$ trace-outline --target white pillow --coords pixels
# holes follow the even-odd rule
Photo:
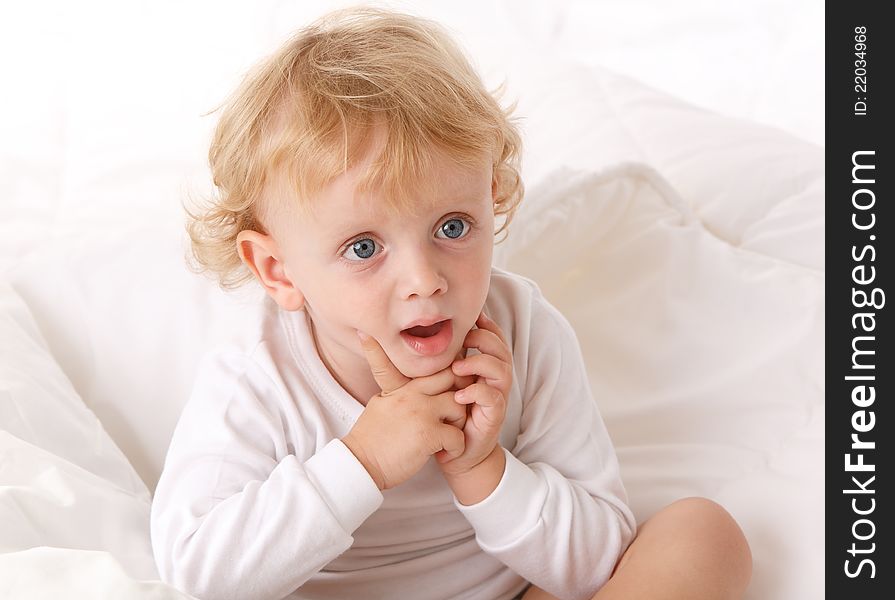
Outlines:
[[[64,456],[72,465],[112,484],[128,493],[148,499],[147,489],[128,462],[125,456],[110,438],[97,418],[85,405],[52,356],[27,306],[9,284],[0,279],[0,434],[17,445],[26,444],[49,454]]]
[[[53,340],[52,351],[86,404],[100,420],[153,493],[173,431],[193,384],[198,364],[205,353],[220,342],[238,337],[240,329],[250,334],[253,311],[259,310],[262,291],[256,286],[226,295],[209,279],[196,276],[185,269],[186,240],[182,230],[155,226],[53,245],[20,261],[9,273],[13,285],[35,313],[47,338]]]
[[[639,523],[675,499],[697,494],[721,503],[738,520],[750,543],[756,565],[748,598],[817,598],[823,596],[823,580],[815,575],[823,571],[824,273],[773,257],[736,247],[710,232],[662,178],[645,165],[631,164],[600,172],[558,171],[534,190],[498,257],[501,266],[536,280],[547,298],[569,319],[579,338],[594,394],[614,442],[633,511]]]
[[[518,61],[508,65],[509,98],[516,98],[525,140],[524,181],[532,188],[559,167],[592,172],[628,161],[650,164],[665,178],[712,233],[740,248],[779,257],[820,271],[824,270],[824,149],[773,128],[703,110],[613,71],[560,62]]]
[[[162,582],[155,575],[149,580],[142,580],[125,571],[112,555],[106,552],[48,547],[38,547],[25,551],[0,555],[0,594],[5,598],[40,600],[76,599],[81,598],[92,600],[197,600]]]
[[[149,541],[149,492],[92,412],[84,404],[52,357],[26,306],[7,283],[0,281],[0,533],[0,590],[25,574],[17,568],[7,569],[18,553],[42,546],[89,550],[112,555],[121,563],[119,568],[135,577],[156,579],[157,575]]]

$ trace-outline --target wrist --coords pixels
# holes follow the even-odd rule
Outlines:
[[[350,433],[341,438],[342,443],[347,447],[368,473],[375,484],[380,491],[385,490],[385,483],[379,471],[376,467],[369,459],[364,450],[362,445],[358,443],[356,439],[352,437]]]
[[[470,469],[460,473],[445,473],[444,477],[458,501],[463,505],[477,504],[492,494],[502,479],[506,466],[506,457],[502,447],[498,443],[487,457]]]

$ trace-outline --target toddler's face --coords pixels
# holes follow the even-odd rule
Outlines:
[[[490,280],[494,225],[491,164],[485,160],[476,168],[463,168],[440,156],[431,175],[433,197],[419,197],[413,213],[392,217],[384,210],[379,193],[355,197],[355,182],[368,160],[335,179],[313,200],[313,214],[307,217],[296,215],[276,225],[285,273],[304,297],[306,309],[313,320],[318,343],[326,345],[332,355],[350,353],[363,357],[355,329],[375,337],[398,369],[409,377],[425,376],[447,367],[457,354],[468,331],[472,328],[487,298]],[[435,321],[441,324],[427,329],[412,328],[416,324],[429,325]]]

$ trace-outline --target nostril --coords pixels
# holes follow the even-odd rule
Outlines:
[[[412,297],[423,298],[423,299],[441,295],[446,291],[446,286],[441,283],[428,285],[420,285],[412,287],[413,291],[407,296]]]

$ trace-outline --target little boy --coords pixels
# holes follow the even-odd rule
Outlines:
[[[174,434],[152,507],[151,538],[161,578],[199,598],[381,598],[440,599],[583,598],[635,589],[643,567],[632,557],[628,584],[619,575],[606,584],[636,532],[615,455],[591,392],[574,331],[531,281],[490,266],[497,217],[506,229],[522,196],[519,133],[454,44],[435,24],[405,15],[369,9],[334,13],[300,32],[247,78],[223,112],[209,154],[218,195],[206,211],[189,215],[194,257],[228,289],[254,278],[267,293],[256,341],[247,347],[227,346],[206,357]],[[678,522],[709,513],[705,502],[677,515]],[[669,540],[669,531],[644,545],[641,555]]]

